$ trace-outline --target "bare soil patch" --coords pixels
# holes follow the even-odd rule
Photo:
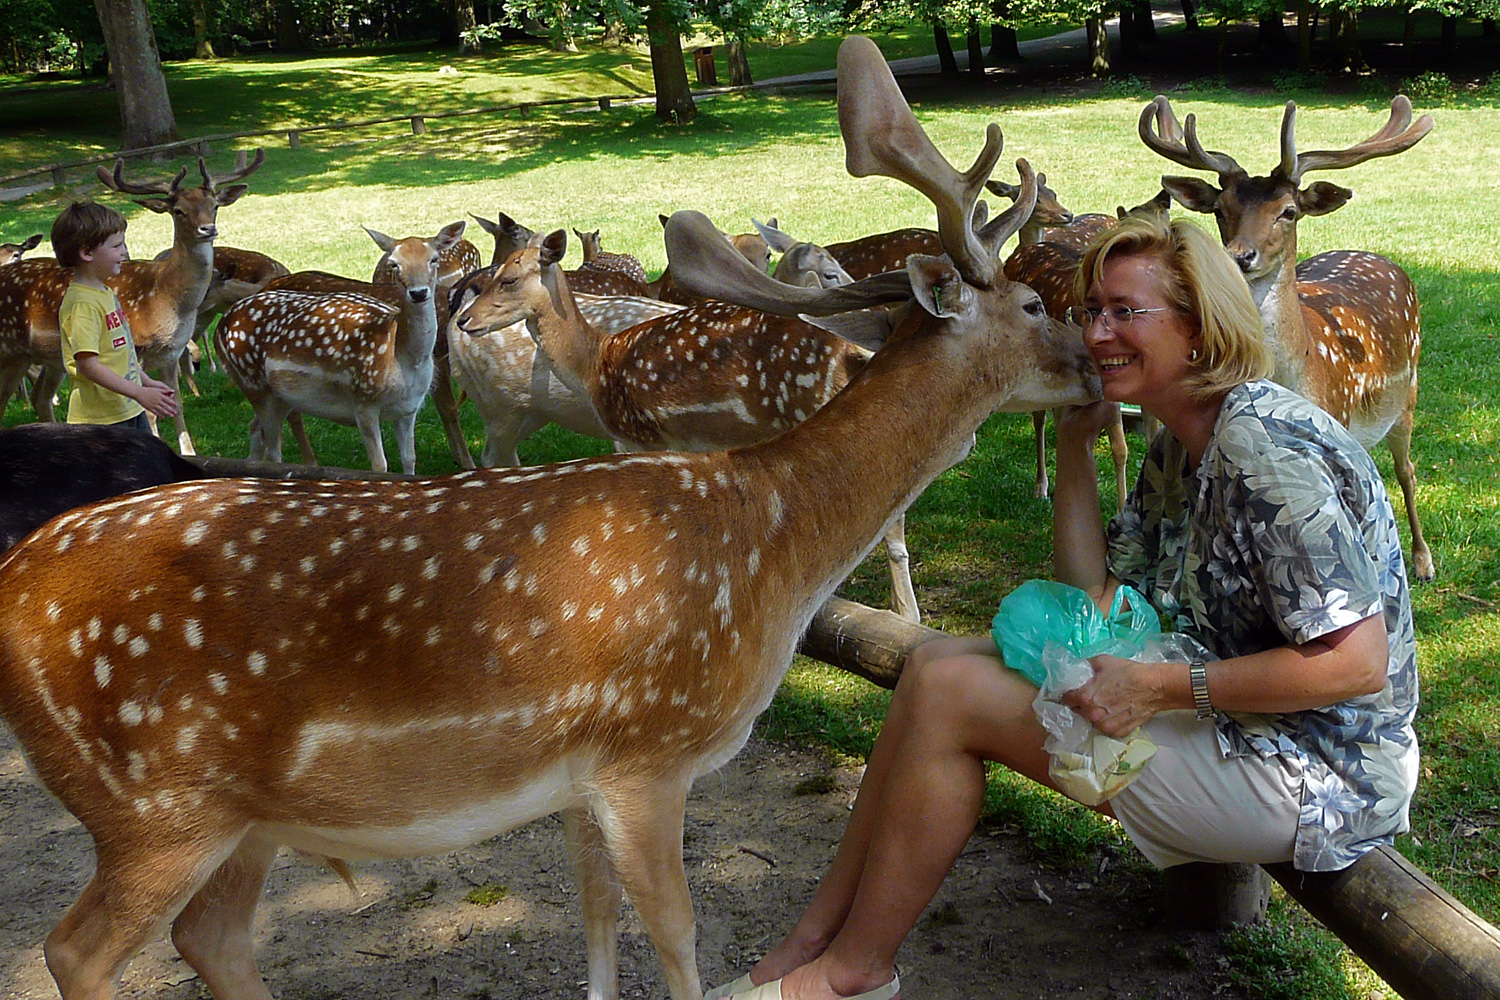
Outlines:
[[[274,995],[285,1000],[444,998],[496,1000],[584,997],[586,972],[582,925],[558,819],[548,818],[450,856],[357,865],[358,901],[331,870],[284,852],[269,879],[256,924],[258,963]],[[977,832],[900,957],[905,996],[915,998],[1168,998],[1240,997],[1213,935],[1187,934],[1153,926],[1151,881],[1123,871],[1060,872],[1037,863],[1016,835]],[[830,766],[821,754],[804,748],[754,739],[733,762],[697,784],[689,803],[684,852],[699,928],[698,958],[705,985],[736,977],[793,924],[833,854],[858,783],[859,769]],[[89,835],[35,780],[7,729],[0,727],[0,998],[51,1000],[58,995],[42,958],[41,943],[89,878],[94,861]],[[165,938],[150,944],[126,971],[121,1000],[195,1000],[208,994]],[[659,964],[636,914],[627,906],[620,928],[621,996],[666,997]]]

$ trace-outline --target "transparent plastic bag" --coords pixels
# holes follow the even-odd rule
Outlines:
[[[1048,734],[1043,746],[1050,756],[1049,773],[1060,789],[1075,800],[1092,807],[1110,798],[1138,777],[1158,748],[1138,729],[1120,739],[1105,735],[1059,701],[1064,694],[1088,682],[1094,676],[1089,658],[1105,653],[1143,662],[1184,662],[1211,658],[1197,641],[1180,633],[1161,634],[1157,613],[1139,592],[1122,584],[1107,616],[1083,590],[1050,581],[1028,581],[1004,599],[994,621],[994,636],[1006,663],[1039,685],[1032,707]]]

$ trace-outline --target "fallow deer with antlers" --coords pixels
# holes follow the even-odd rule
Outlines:
[[[199,187],[183,187],[186,167],[172,180],[147,183],[131,182],[123,177],[123,161],[117,160],[112,173],[100,166],[99,179],[113,191],[148,197],[138,203],[152,211],[171,215],[175,237],[171,251],[163,261],[126,261],[119,275],[107,281],[119,299],[134,337],[142,368],[160,371],[167,383],[177,388],[180,359],[195,329],[198,308],[211,281],[217,210],[238,200],[249,188],[243,184],[221,185],[250,176],[265,159],[260,149],[249,164],[241,150],[234,170],[225,175],[211,175],[202,157],[197,163],[204,182]],[[51,259],[23,260],[0,270],[0,399],[10,399],[30,365],[41,364],[43,373],[34,385],[31,400],[41,420],[54,420],[52,398],[64,374],[57,314],[72,272]],[[180,410],[174,421],[181,453],[194,454],[193,444]]]
[[[885,173],[918,187],[937,204],[950,260],[917,258],[902,279],[827,291],[745,283],[753,298],[795,312],[910,299],[887,343],[843,394],[786,435],[728,452],[621,455],[523,471],[472,471],[426,481],[353,483],[221,480],[159,488],[61,516],[0,560],[0,708],[42,780],[92,835],[98,863],[89,885],[45,943],[46,959],[65,1000],[111,1000],[127,962],[164,928],[205,987],[220,999],[268,996],[253,964],[252,916],[279,845],[348,859],[444,852],[560,810],[582,892],[592,999],[616,996],[614,926],[624,890],[658,951],[673,1000],[698,1000],[694,917],[681,855],[685,800],[692,782],[733,756],[772,697],[813,614],[913,497],[968,452],[976,428],[991,413],[1089,401],[1099,386],[1079,339],[1054,337],[1036,294],[999,276],[992,245],[968,232],[968,214],[1002,142],[993,124],[978,162],[960,174],[930,145],[871,41],[854,38],[840,50],[840,118],[853,174]],[[668,247],[734,255],[706,219],[690,214],[668,230]]]
[[[216,331],[215,344],[232,380],[242,389],[256,413],[250,428],[250,458],[281,461],[281,426],[290,413],[305,413],[357,427],[374,470],[384,472],[388,468],[380,431],[381,420],[395,420],[398,453],[405,473],[415,472],[414,430],[417,413],[432,384],[437,333],[435,296],[440,254],[460,238],[465,223],[456,221],[429,238],[412,237],[397,241],[374,230],[366,230],[382,251],[394,282],[387,285],[368,284],[354,291],[309,292],[283,290],[287,277],[230,308]],[[334,276],[322,276],[338,283],[360,284]]]
[[[1362,251],[1331,251],[1297,263],[1296,232],[1299,218],[1329,214],[1352,198],[1351,190],[1321,181],[1302,187],[1302,179],[1309,171],[1348,168],[1373,158],[1399,154],[1423,139],[1434,125],[1430,114],[1413,121],[1410,100],[1395,96],[1387,123],[1367,139],[1343,150],[1296,151],[1294,102],[1286,104],[1280,132],[1280,161],[1268,176],[1252,177],[1230,155],[1205,149],[1197,138],[1195,115],[1189,114],[1180,126],[1166,97],[1159,96],[1142,111],[1137,131],[1147,148],[1184,167],[1216,173],[1218,187],[1196,177],[1162,177],[1163,187],[1185,208],[1215,216],[1224,245],[1244,274],[1259,309],[1275,366],[1273,378],[1330,412],[1368,449],[1384,439],[1390,449],[1409,519],[1414,577],[1432,580],[1436,568],[1418,517],[1414,463],[1410,457],[1421,341],[1419,297],[1407,273],[1386,257]]]

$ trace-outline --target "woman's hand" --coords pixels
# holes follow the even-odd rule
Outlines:
[[[1092,679],[1080,687],[1063,695],[1062,702],[1106,735],[1119,738],[1126,735],[1169,706],[1157,681],[1159,664],[1145,664],[1111,655],[1100,655],[1089,660],[1095,672]]]
[[[1113,424],[1119,413],[1119,403],[1102,400],[1079,406],[1064,406],[1053,410],[1056,423],[1059,447],[1063,447],[1067,441],[1084,441],[1092,448],[1093,443],[1104,430]]]

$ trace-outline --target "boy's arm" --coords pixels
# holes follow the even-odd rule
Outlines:
[[[135,400],[156,417],[174,417],[178,411],[178,404],[173,390],[160,383],[153,385],[138,385],[110,370],[99,358],[98,353],[81,351],[74,354],[75,365],[79,375],[108,390]]]

